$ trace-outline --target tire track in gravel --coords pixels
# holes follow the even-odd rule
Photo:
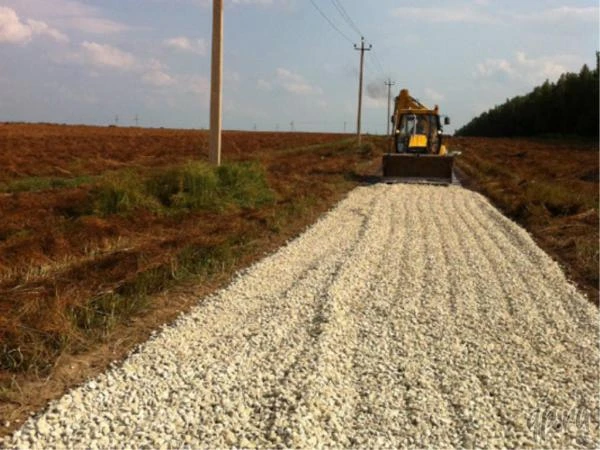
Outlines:
[[[513,345],[509,340],[498,340],[496,336],[490,335],[489,330],[500,329],[507,330],[519,323],[514,320],[515,307],[509,307],[504,299],[513,295],[509,280],[505,276],[501,259],[494,258],[495,247],[493,242],[482,238],[481,232],[483,228],[470,221],[469,217],[456,201],[456,190],[452,195],[452,217],[442,214],[434,216],[444,218],[438,226],[451,231],[445,235],[447,245],[454,253],[453,265],[458,273],[454,284],[456,297],[478,300],[461,309],[456,321],[461,327],[448,334],[455,339],[456,350],[442,353],[455,355],[446,365],[453,368],[453,376],[444,378],[454,380],[455,386],[448,385],[447,390],[458,407],[462,410],[463,422],[467,425],[462,433],[460,442],[453,444],[467,447],[492,445],[494,437],[501,435],[502,427],[507,425],[506,416],[497,404],[497,398],[502,398],[502,390],[498,390],[490,381],[494,379],[502,379],[511,360],[499,362],[498,353],[505,346]],[[520,442],[516,432],[514,445],[526,445],[527,441]],[[518,429],[523,423],[510,423],[511,428]],[[465,402],[465,392],[470,392],[471,402]],[[488,274],[487,279],[477,276],[478,272]],[[472,308],[475,314],[462,314]],[[472,292],[479,292],[478,298],[473,298]],[[469,261],[478,263],[468,265]]]
[[[203,300],[193,311],[166,327],[122,363],[51,404],[42,414],[29,420],[4,446],[21,448],[82,447],[335,447],[596,447],[598,443],[598,311],[565,280],[557,265],[544,254],[524,231],[498,213],[484,198],[462,188],[383,184],[359,188],[300,237],[242,273],[227,288]],[[567,414],[574,406],[589,414],[589,421],[556,428],[545,413]]]
[[[474,239],[463,239],[459,248],[470,254],[469,260],[486,263],[486,269],[480,272],[488,274],[488,283],[492,283],[497,289],[492,298],[501,298],[505,300],[500,304],[496,303],[493,306],[502,307],[503,314],[498,314],[499,310],[494,311],[494,315],[490,317],[488,312],[492,305],[487,301],[480,301],[478,307],[486,309],[482,314],[489,322],[509,328],[511,326],[529,328],[531,322],[542,323],[536,310],[533,314],[522,314],[523,310],[520,307],[524,293],[522,289],[516,288],[513,282],[514,274],[510,262],[506,261],[507,257],[503,252],[497,241],[491,238],[487,229],[474,216],[465,204],[463,196],[458,203],[457,197],[453,195],[452,200],[453,209],[463,225],[465,230],[465,235]],[[515,316],[521,316],[526,319],[525,324],[515,320]],[[477,272],[477,268],[473,267],[474,272]],[[501,323],[498,318],[502,319]]]
[[[313,306],[308,314],[303,314],[302,319],[294,328],[288,328],[281,341],[274,342],[271,337],[278,327],[285,321],[289,327],[289,318],[285,307],[287,298],[281,299],[280,315],[271,319],[268,327],[262,329],[261,334],[268,344],[268,352],[273,355],[284,354],[285,358],[280,363],[284,368],[267,394],[273,400],[268,408],[269,414],[266,430],[261,430],[269,439],[270,445],[296,446],[302,434],[302,424],[297,419],[298,411],[305,407],[305,393],[309,392],[313,377],[307,377],[306,371],[294,370],[298,367],[310,367],[313,372],[316,368],[320,357],[316,343],[323,332],[323,324],[329,320],[328,314],[327,294],[337,277],[345,261],[346,253],[352,254],[368,232],[370,217],[378,216],[378,208],[381,201],[377,200],[372,203],[366,211],[352,211],[360,220],[360,226],[350,245],[338,245],[334,257],[322,258],[314,267],[314,279],[324,275],[323,281],[314,288],[299,285],[298,290],[303,298],[312,302]],[[295,337],[293,344],[289,349],[286,341],[291,336]],[[348,241],[349,224],[345,224],[345,241]],[[306,278],[310,282],[310,277]]]
[[[485,217],[490,221],[497,224],[498,228],[503,230],[503,234],[512,245],[523,257],[522,261],[529,260],[528,269],[536,272],[545,283],[539,283],[546,292],[546,285],[552,285],[560,286],[561,290],[565,290],[564,295],[572,295],[576,289],[571,284],[561,283],[564,277],[563,273],[558,270],[539,270],[547,267],[552,269],[557,263],[548,258],[546,254],[536,245],[532,238],[523,230],[519,228],[515,229],[514,224],[501,214],[486,201],[484,197],[478,195],[477,201],[471,203],[471,207],[478,207],[475,213],[475,217]],[[569,302],[554,304],[552,297],[555,293],[549,297],[545,296],[541,298],[544,303],[538,307],[543,311],[547,311],[546,306],[560,309],[564,322],[575,325],[584,333],[594,332],[597,325],[595,321],[589,321],[589,308],[572,308],[573,303]]]
[[[296,399],[284,397],[284,405],[277,405],[271,424],[272,431],[271,444],[290,446],[298,446],[309,432],[302,418],[309,417],[315,418],[310,427],[310,431],[313,435],[309,441],[313,445],[321,444],[331,433],[324,429],[320,429],[323,423],[331,424],[335,428],[337,422],[329,412],[329,407],[323,408],[318,386],[329,381],[320,379],[320,369],[323,359],[328,357],[327,350],[323,345],[327,340],[331,323],[335,323],[335,305],[330,293],[344,272],[347,259],[338,257],[328,270],[329,276],[327,282],[315,295],[316,307],[306,327],[310,336],[306,350],[294,363],[294,366],[310,365],[313,374],[307,378],[306,373],[295,371],[290,367],[285,377],[274,389],[276,395],[287,387],[296,393]],[[381,214],[381,198],[364,210],[353,210],[353,213],[363,218],[357,240],[343,252],[345,256],[360,253],[360,249],[368,238],[372,220]],[[350,397],[346,396],[345,406],[348,407]],[[272,352],[277,353],[282,349],[274,347]],[[327,262],[322,262],[321,269],[328,266]],[[346,327],[346,338],[348,338],[348,327]]]
[[[538,289],[533,289],[527,281],[528,275],[539,270],[534,261],[529,258],[527,254],[523,253],[519,244],[524,240],[516,238],[514,233],[506,234],[506,227],[500,227],[498,231],[503,230],[495,235],[498,239],[493,241],[494,250],[497,257],[497,263],[503,265],[503,273],[507,272],[506,267],[514,266],[516,260],[510,258],[510,255],[518,255],[521,269],[516,273],[521,281],[520,286],[525,287],[525,294],[536,304],[536,308],[526,317],[531,318],[533,312],[535,320],[541,320],[545,321],[552,331],[560,331],[556,322],[553,318],[546,314],[544,308],[538,308],[541,293]],[[491,233],[489,229],[485,229],[481,217],[486,217],[484,210],[479,202],[463,202],[464,211],[471,217],[472,221],[478,224],[484,232],[480,235],[489,241]],[[517,306],[522,303],[519,299],[514,299],[513,305]],[[565,312],[561,305],[557,305],[561,313]]]
[[[448,273],[447,268],[448,263],[440,252],[440,231],[433,226],[433,217],[444,212],[438,205],[436,196],[438,189],[426,185],[419,193],[410,208],[416,210],[418,214],[413,226],[417,227],[421,235],[417,242],[423,247],[418,252],[425,257],[417,261],[422,265],[420,283],[417,291],[411,294],[418,298],[417,326],[414,331],[421,358],[411,358],[410,365],[419,367],[411,383],[411,391],[419,397],[427,399],[427,402],[419,401],[418,412],[411,420],[411,427],[409,434],[416,438],[408,443],[420,447],[430,445],[437,447],[445,447],[449,445],[457,445],[463,424],[459,407],[443,386],[440,370],[446,371],[445,362],[441,359],[443,355],[437,351],[437,344],[443,343],[445,330],[452,328],[453,318],[446,311],[450,311],[447,292]],[[439,406],[443,404],[445,413],[440,414]],[[414,264],[409,258],[404,264]],[[440,315],[447,321],[439,321]]]
[[[513,246],[513,253],[501,245],[506,241],[511,241],[511,236],[522,231],[514,228],[509,235],[507,227],[500,227],[493,233],[480,233],[487,227],[480,220],[482,216],[473,209],[475,204],[486,205],[483,201],[469,203],[466,198],[461,198],[461,208],[456,210],[466,213],[480,227],[471,227],[478,243],[487,243],[482,248],[489,259],[495,266],[501,277],[505,293],[512,296],[515,305],[519,308],[513,321],[513,333],[507,332],[502,338],[509,338],[502,350],[510,354],[510,358],[505,358],[504,364],[515,366],[510,372],[520,375],[514,380],[504,380],[504,395],[509,396],[511,389],[515,392],[520,390],[519,397],[525,405],[534,406],[536,399],[543,399],[551,392],[569,393],[562,399],[568,404],[568,399],[578,396],[579,384],[584,382],[583,378],[579,380],[556,379],[553,371],[532,371],[530,367],[514,363],[530,360],[530,366],[548,365],[547,356],[551,351],[554,357],[562,355],[555,363],[557,368],[570,367],[575,378],[579,378],[576,374],[590,374],[590,365],[594,366],[597,361],[597,350],[592,347],[587,347],[588,358],[581,358],[581,351],[576,352],[580,359],[570,358],[571,354],[552,352],[553,347],[562,345],[558,339],[556,330],[548,329],[549,323],[540,317],[537,293],[546,291],[545,283],[538,281],[549,279],[543,274],[540,278],[540,269],[530,269],[528,278],[523,277],[522,270],[511,270],[510,267],[519,267],[519,260],[515,255],[524,254],[519,248]],[[513,411],[503,414],[502,419],[513,425],[520,431],[511,435],[519,446],[533,444],[531,440],[525,437],[525,416],[518,406]],[[581,349],[576,339],[572,339],[575,335],[563,335],[566,344]],[[562,309],[556,300],[556,289],[554,295],[555,308],[550,309],[553,313]],[[524,270],[530,265],[527,258],[523,258]],[[590,411],[597,411],[597,405],[588,405]],[[584,309],[589,307],[589,303],[584,302],[579,305]],[[521,326],[517,319],[528,323],[526,327]],[[527,385],[527,390],[522,391],[522,384]],[[493,380],[501,379],[498,372]],[[503,400],[510,404],[510,397]],[[553,264],[547,260],[545,266]],[[496,386],[498,392],[501,392],[500,386]],[[551,402],[561,403],[552,398]],[[465,214],[458,213],[464,219]],[[538,321],[531,321],[532,316]],[[521,292],[521,296],[515,295]]]
[[[340,445],[345,446],[352,445],[352,439],[345,434],[345,426],[354,415],[359,393],[352,360],[346,356],[352,353],[357,344],[359,330],[363,327],[354,314],[363,301],[369,301],[365,296],[371,286],[372,277],[381,264],[385,239],[380,233],[388,228],[381,225],[389,222],[387,216],[391,213],[383,201],[377,214],[369,218],[369,227],[362,242],[350,253],[339,270],[327,296],[328,313],[323,323],[322,331],[317,345],[321,351],[315,384],[316,389],[311,392],[312,408],[307,411],[308,415],[317,419],[311,426],[311,434],[316,428],[320,432],[309,445]],[[344,354],[338,351],[344,346],[349,350]],[[337,370],[332,372],[331,368],[336,366]],[[384,197],[378,197],[385,201]]]
[[[388,211],[399,211],[401,214],[389,214],[387,237],[383,239],[382,262],[374,271],[371,294],[356,306],[357,323],[360,328],[358,345],[353,354],[353,363],[361,402],[348,429],[353,431],[348,439],[352,445],[368,441],[384,444],[393,441],[391,436],[399,434],[399,424],[406,409],[402,392],[396,392],[388,387],[401,383],[397,367],[393,360],[401,334],[396,328],[390,314],[393,309],[390,304],[395,298],[398,283],[399,271],[396,264],[396,260],[403,250],[406,232],[407,198],[403,198],[401,207],[397,196],[387,194],[386,199],[386,207]],[[388,398],[382,399],[376,394],[383,390],[392,393]],[[382,284],[381,280],[387,280],[392,282]]]
[[[480,432],[480,423],[487,423],[492,430],[492,435],[499,432],[499,426],[496,422],[497,409],[489,400],[489,391],[483,382],[481,372],[486,369],[479,357],[476,362],[471,359],[472,352],[456,351],[457,345],[469,349],[474,347],[475,338],[469,329],[464,329],[464,322],[458,319],[451,308],[443,313],[441,312],[434,318],[438,321],[434,326],[443,330],[438,339],[432,340],[428,346],[436,355],[436,366],[442,369],[435,371],[440,388],[454,409],[463,426],[459,433],[451,443],[452,446],[470,447],[475,444],[482,446],[488,437]],[[457,233],[455,228],[449,225],[448,212],[444,207],[448,196],[455,196],[454,190],[448,192],[437,190],[433,196],[436,209],[432,217],[430,234],[437,236],[433,241],[437,250],[435,254],[444,255],[443,265],[445,269],[443,283],[447,290],[442,293],[441,301],[458,296],[466,295],[467,291],[460,289],[463,283],[457,284],[448,267],[463,267],[465,260],[462,251],[463,246],[457,243]],[[464,401],[464,392],[469,392],[474,401],[468,403]],[[482,318],[477,315],[469,319],[479,323],[483,322]],[[442,236],[434,231],[437,230],[449,230]],[[455,340],[445,340],[449,336],[453,336]],[[461,280],[469,280],[469,277],[460,277]],[[453,210],[453,214],[461,213]],[[454,320],[448,321],[451,316]]]
[[[514,305],[520,309],[516,317],[526,318],[528,326],[522,331],[526,333],[533,329],[539,330],[544,336],[538,336],[536,340],[523,341],[523,345],[532,346],[536,353],[552,353],[560,365],[564,365],[562,359],[567,358],[582,351],[589,351],[589,347],[576,341],[564,339],[580,332],[570,324],[573,318],[566,313],[561,302],[550,308],[549,302],[556,293],[548,290],[547,285],[539,281],[539,277],[531,276],[539,273],[539,268],[523,262],[523,270],[516,271],[516,276],[518,280],[516,292],[521,291],[526,296],[526,300],[517,299],[514,294],[505,289],[508,298],[515,298]],[[491,241],[488,233],[481,234],[481,238],[491,242],[497,256],[495,263],[498,267],[502,267],[502,274],[510,274],[511,270],[506,268],[514,267],[518,260],[505,255],[518,255],[522,254],[521,250],[514,244],[515,240],[513,236],[517,233],[507,234],[504,227],[500,227],[495,240]],[[485,208],[485,203],[475,202],[468,204],[463,203],[467,214],[483,228],[481,217],[485,217],[484,213],[480,215],[475,207],[480,205]],[[572,358],[568,366],[577,367],[578,362],[577,358]],[[510,282],[510,276],[507,276],[504,285]],[[517,322],[514,326],[522,328],[521,324]],[[527,304],[535,307],[525,308]],[[562,342],[570,348],[566,349]],[[516,239],[522,242],[524,239]]]

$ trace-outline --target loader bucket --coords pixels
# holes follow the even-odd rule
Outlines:
[[[425,155],[393,153],[383,154],[383,177],[385,182],[416,182],[438,184],[452,184],[453,163],[454,156]]]

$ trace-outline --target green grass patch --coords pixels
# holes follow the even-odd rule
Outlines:
[[[147,209],[153,211],[159,211],[161,208],[160,202],[146,191],[144,187],[144,180],[141,175],[134,171],[129,170],[127,171],[117,172],[105,174],[99,182],[95,184],[91,192],[91,197],[92,209],[95,214],[100,215],[107,215],[128,213],[138,209]]]
[[[554,216],[560,216],[576,214],[586,208],[591,209],[597,207],[596,203],[579,192],[574,191],[563,185],[537,181],[528,184],[526,190],[526,197],[528,201],[534,204],[544,205],[549,212]]]
[[[124,214],[130,213],[138,209],[143,209],[158,213],[169,214],[184,211],[209,210],[223,210],[231,207],[254,208],[273,201],[274,195],[267,182],[264,170],[258,163],[231,163],[216,167],[200,162],[190,162],[185,165],[155,172],[143,176],[133,171],[121,172],[105,175],[94,187],[91,194],[94,212],[99,215]]]
[[[60,177],[29,177],[3,183],[0,183],[0,192],[8,193],[25,192],[32,192],[55,189],[62,189],[73,188],[92,183],[95,177],[89,176],[81,176],[70,178]]]
[[[68,313],[74,329],[89,337],[104,339],[115,326],[146,310],[150,305],[151,296],[164,290],[183,280],[193,277],[200,277],[207,279],[233,267],[236,261],[235,252],[237,246],[244,244],[227,240],[220,244],[210,247],[192,246],[186,246],[169,262],[138,273],[136,277],[118,287],[114,292],[96,297],[85,304],[73,306]]]
[[[260,165],[253,163],[240,163],[236,164],[225,165],[217,168],[216,173],[218,181],[218,189],[220,194],[226,199],[225,201],[233,202],[244,208],[253,208],[274,201],[274,194],[269,188],[267,183],[265,173]]]

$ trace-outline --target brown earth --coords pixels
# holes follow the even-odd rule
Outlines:
[[[449,145],[451,149],[462,151],[457,164],[467,186],[482,193],[507,215],[525,227],[541,247],[562,265],[568,275],[588,296],[592,302],[598,304],[599,217],[598,213],[599,191],[599,155],[597,142],[568,140],[488,138],[452,138]]]
[[[309,133],[272,133],[224,132],[224,161],[257,160],[263,165],[276,202],[256,208],[231,208],[221,211],[199,211],[169,216],[142,209],[133,214],[102,216],[82,211],[97,176],[125,170],[148,171],[182,164],[192,159],[207,159],[207,135],[203,131],[47,125],[0,124],[0,410],[0,436],[13,430],[28,415],[79,382],[104,370],[111,361],[119,360],[160,325],[170,321],[197,302],[197,298],[225,284],[236,270],[243,268],[303,230],[355,186],[377,172],[381,153],[387,146],[385,139],[369,138],[370,144],[357,151],[348,135]],[[527,228],[541,247],[562,263],[570,277],[596,302],[598,297],[598,144],[539,140],[454,138],[449,148],[463,152],[457,163],[467,185],[489,197],[506,214]],[[196,258],[210,262],[188,278],[179,268],[183,251],[194,249]],[[130,307],[107,316],[97,303],[116,292]],[[74,184],[48,188],[48,178]]]
[[[0,182],[22,177],[43,176],[72,176],[91,175],[126,167],[161,167],[208,156],[208,135],[206,131],[109,127],[15,124],[0,124]],[[224,133],[223,154],[232,159],[243,159],[259,151],[273,151],[335,141],[349,136],[344,134],[304,133],[297,132],[283,133],[228,131]]]
[[[203,131],[42,125],[0,124],[0,164],[4,169],[0,176],[5,191],[0,196],[0,400],[0,435],[8,433],[30,412],[39,409],[73,385],[103,370],[110,362],[124,357],[135,345],[147,339],[151,331],[193,305],[198,298],[226,282],[232,274],[300,232],[361,181],[363,176],[376,172],[383,140],[375,138],[358,150],[348,135],[309,133],[264,133],[224,132],[223,160],[228,161],[255,160],[265,168],[268,183],[275,195],[275,202],[255,208],[230,208],[220,211],[192,211],[170,215],[141,209],[132,214],[100,215],[82,212],[95,182],[93,177],[127,168],[141,172],[173,166],[194,159],[207,159],[207,135]],[[62,181],[85,177],[73,186],[39,189],[39,177],[57,177]],[[178,266],[192,258],[200,264],[191,275]],[[29,187],[11,190],[17,182]]]

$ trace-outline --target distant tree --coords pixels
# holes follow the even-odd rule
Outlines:
[[[599,105],[599,81],[598,64],[600,64],[600,53],[597,53],[597,67],[593,71],[585,64],[578,73],[563,73],[555,84],[547,80],[528,94],[510,99],[475,118],[455,133],[461,136],[487,136],[491,137],[506,136],[530,136],[544,134],[560,134],[598,137],[600,120]]]

